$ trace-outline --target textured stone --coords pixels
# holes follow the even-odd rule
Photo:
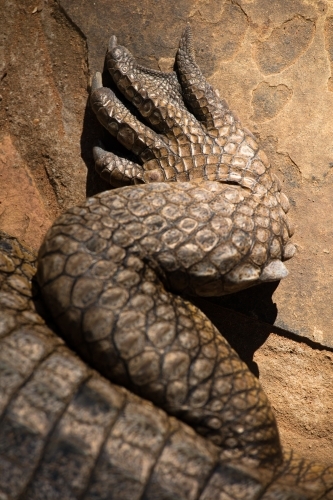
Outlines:
[[[38,190],[38,186],[32,174],[20,155],[12,141],[11,136],[5,134],[1,136],[0,153],[0,176],[1,182],[0,205],[0,223],[1,229],[8,231],[16,236],[37,250],[41,243],[45,232],[51,224],[51,217],[49,212],[45,206]]]

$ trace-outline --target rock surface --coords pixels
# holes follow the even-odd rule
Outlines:
[[[333,290],[332,157],[333,122],[331,116],[333,89],[331,75],[333,60],[333,7],[330,2],[305,0],[272,2],[268,0],[210,1],[200,0],[123,2],[58,0],[17,2],[6,0],[1,21],[0,72],[0,161],[1,167],[0,228],[12,233],[36,249],[49,224],[62,210],[107,187],[94,173],[91,148],[101,132],[87,104],[89,75],[102,67],[108,37],[112,33],[137,56],[139,62],[153,68],[170,71],[180,35],[187,20],[192,23],[198,63],[245,125],[254,133],[269,156],[292,202],[292,214],[296,227],[295,239],[299,254],[287,265],[291,275],[278,286],[247,291],[214,304],[206,304],[216,323],[229,332],[229,341],[234,343],[253,370],[257,371],[275,409],[284,443],[311,457],[327,463],[331,461],[333,445],[328,426],[333,416],[333,400],[329,382],[332,378],[333,312],[331,307]],[[230,307],[251,317],[233,313]],[[241,331],[248,328],[246,337]]]
[[[0,214],[1,228],[5,231],[16,234],[16,236],[31,246],[37,246],[41,243],[46,231],[51,224],[51,220],[47,209],[44,204],[33,176],[13,144],[12,139],[10,135],[3,135],[0,147],[0,174],[1,182],[0,205]]]

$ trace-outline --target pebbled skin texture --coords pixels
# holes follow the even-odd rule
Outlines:
[[[36,257],[10,236],[1,233],[0,246],[1,311],[0,334],[0,499],[188,499],[192,500],[257,499],[333,499],[333,467],[322,467],[282,452],[274,415],[259,383],[208,319],[188,300],[191,295],[220,295],[286,276],[283,261],[293,256],[294,246],[288,241],[293,231],[286,217],[289,206],[263,152],[203,77],[194,60],[189,27],[182,37],[177,57],[178,74],[162,74],[137,66],[132,56],[111,37],[106,63],[117,86],[145,118],[147,125],[135,118],[110,90],[101,86],[101,76],[95,76],[90,103],[103,125],[138,158],[138,164],[95,147],[96,169],[115,186],[124,186],[98,195],[63,214],[49,231],[39,252],[37,280],[55,324],[47,318],[36,286],[31,287]],[[59,329],[67,345],[53,331]]]

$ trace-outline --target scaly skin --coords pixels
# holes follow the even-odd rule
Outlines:
[[[137,65],[130,54],[111,37],[106,63],[121,92],[134,103],[151,127],[141,124],[107,88],[102,87],[99,74],[94,79],[91,103],[99,119],[113,135],[138,157],[137,164],[96,147],[96,169],[114,185],[125,187],[98,195],[63,214],[49,231],[39,252],[37,277],[42,293],[63,338],[99,375],[77,358],[39,317],[40,299],[32,296],[31,279],[34,273],[34,256],[13,239],[3,234],[0,245],[1,307],[4,312],[0,327],[2,371],[0,390],[0,497],[8,499],[172,499],[209,500],[333,498],[333,468],[314,465],[282,452],[273,412],[259,383],[203,313],[180,295],[221,295],[287,275],[282,261],[292,257],[295,248],[289,241],[292,231],[286,217],[288,202],[251,134],[244,129],[203,77],[195,62],[187,27],[177,55],[178,76],[150,71]],[[132,392],[114,385],[110,381],[123,385]]]

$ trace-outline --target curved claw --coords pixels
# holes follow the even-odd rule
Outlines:
[[[109,40],[108,45],[108,51],[110,51],[114,49],[117,45],[117,37],[114,35],[112,35]]]
[[[95,162],[99,161],[100,160],[104,157],[107,152],[107,151],[103,149],[103,146],[101,140],[100,142],[99,140],[97,145],[93,147],[93,157]]]
[[[267,265],[263,269],[259,279],[262,282],[267,282],[278,281],[284,278],[288,275],[288,271],[284,264],[279,260],[278,259],[272,261]]]
[[[102,78],[102,76],[100,72],[96,72],[93,77],[92,79],[91,90],[92,93],[96,90],[103,87]]]

